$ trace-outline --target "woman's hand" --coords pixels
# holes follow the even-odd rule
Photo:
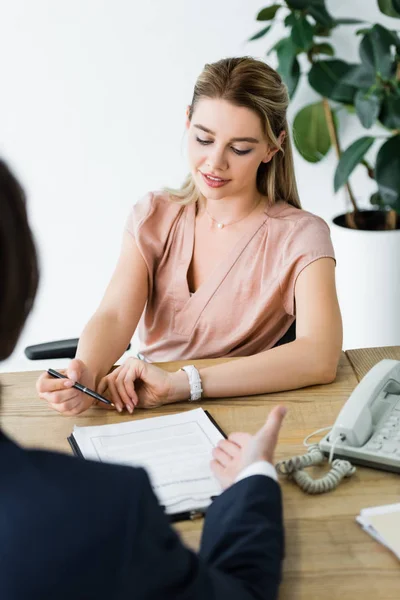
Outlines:
[[[55,379],[46,372],[41,375],[37,381],[36,388],[40,398],[46,401],[50,407],[66,416],[70,416],[80,414],[92,406],[96,401],[89,396],[72,387],[77,381],[90,389],[94,389],[95,385],[95,378],[89,371],[85,364],[80,359],[73,359],[66,370],[60,370],[61,373],[67,375],[68,379]],[[98,406],[108,409],[114,408],[99,402]]]
[[[173,396],[173,378],[175,374],[166,371],[136,358],[128,358],[124,363],[102,379],[99,384],[96,391],[101,394],[107,396],[114,404],[120,412],[125,406],[131,414],[135,407],[148,408],[153,408],[174,401]]]
[[[273,464],[273,457],[283,419],[286,413],[286,408],[282,406],[276,406],[270,413],[264,425],[254,436],[247,433],[240,432],[229,435],[228,439],[221,440],[213,450],[213,459],[210,464],[211,469],[224,490],[234,483],[237,477],[242,470],[255,462],[263,460]]]

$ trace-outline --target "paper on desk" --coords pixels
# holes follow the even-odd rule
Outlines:
[[[221,493],[221,488],[211,471],[209,465],[212,455],[212,449],[223,437],[201,408],[178,414],[134,420],[122,423],[90,427],[74,427],[73,434],[85,458],[105,462],[144,467],[148,473],[154,490],[161,504],[165,505],[167,513],[179,512],[208,506],[211,502],[210,497]]]
[[[359,516],[356,519],[366,532],[388,548],[400,559],[400,503],[362,509]]]

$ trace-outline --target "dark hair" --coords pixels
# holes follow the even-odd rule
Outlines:
[[[0,360],[7,358],[14,349],[27,317],[32,307],[38,286],[39,276],[37,255],[34,241],[27,219],[25,194],[21,186],[4,161],[0,160]]]

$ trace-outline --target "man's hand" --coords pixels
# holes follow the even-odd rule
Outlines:
[[[284,406],[277,406],[270,413],[263,427],[253,436],[249,434],[240,432],[231,434],[227,440],[221,440],[213,451],[213,459],[210,465],[212,471],[224,489],[232,485],[239,474],[244,468],[258,461],[263,460],[273,464],[273,457],[283,419],[287,410]]]

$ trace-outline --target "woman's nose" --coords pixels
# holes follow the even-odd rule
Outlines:
[[[222,170],[226,169],[227,165],[226,158],[222,149],[217,149],[210,152],[207,158],[207,164],[211,170]]]

